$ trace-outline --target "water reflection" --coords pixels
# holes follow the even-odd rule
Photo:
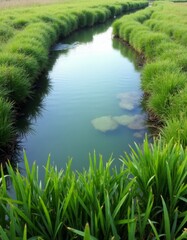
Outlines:
[[[144,63],[144,58],[143,60],[142,56],[138,56],[138,54],[133,50],[132,49],[128,44],[117,38],[113,38],[112,44],[114,49],[115,49],[120,52],[123,57],[127,57],[131,63],[132,62],[134,65],[136,70],[139,71],[142,67]]]
[[[50,62],[49,71],[50,71],[59,57],[63,52],[63,55],[67,55],[71,50],[72,49],[79,45],[83,44],[87,44],[93,41],[94,36],[101,33],[105,32],[111,25],[114,20],[108,20],[106,23],[102,24],[98,24],[97,26],[88,28],[81,29],[77,31],[76,31],[68,37],[67,37],[64,39],[59,39],[58,44],[54,45],[50,54]],[[61,49],[60,47],[61,45]]]
[[[28,133],[33,131],[33,123],[32,125],[33,120],[40,116],[44,107],[43,100],[47,94],[49,94],[51,87],[50,82],[47,76],[47,74],[43,74],[38,81],[36,87],[35,85],[32,91],[32,93],[30,98],[28,98],[26,102],[17,108],[15,123],[16,131],[16,137],[13,142],[14,143],[10,144],[4,148],[0,148],[0,163],[2,166],[6,175],[6,165],[7,161],[10,161],[12,167],[15,169],[17,168],[19,162],[22,161],[23,157],[23,149],[22,140]]]
[[[49,79],[47,76],[48,75],[44,75],[39,78],[37,85],[34,88],[32,92],[31,97],[27,100],[28,101],[21,106],[20,105],[20,109],[18,113],[18,117],[16,120],[16,126],[18,134],[21,138],[23,137],[31,131],[33,130],[32,125],[33,119],[34,119],[38,118],[41,114],[44,107],[43,99],[44,99],[46,95],[48,95],[51,89],[51,85]]]

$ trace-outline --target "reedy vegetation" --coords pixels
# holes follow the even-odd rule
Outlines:
[[[74,31],[80,28],[93,26],[95,24],[104,22],[108,19],[128,11],[145,7],[148,4],[144,1],[139,1],[129,2],[119,1],[115,4],[114,1],[108,0],[109,1],[87,2],[77,3],[76,1],[71,4],[56,4],[47,6],[26,8],[8,9],[1,11],[0,16],[0,73],[0,94],[2,105],[1,103],[0,116],[0,147],[9,143],[15,138],[16,131],[14,128],[14,114],[13,109],[32,95],[32,88],[39,80],[39,76],[45,69],[47,65],[50,48],[55,42],[59,38],[65,37]]]
[[[17,170],[16,173],[10,164],[8,167],[8,175],[4,176],[3,171],[1,179],[2,183],[0,199],[0,210],[1,214],[0,223],[0,235],[2,240],[13,239],[73,239],[77,234],[77,238],[92,239],[160,239],[175,240],[186,239],[187,235],[185,228],[187,221],[187,212],[186,208],[187,196],[187,153],[182,146],[172,141],[166,144],[161,141],[155,140],[153,144],[149,144],[147,139],[144,140],[143,149],[136,144],[130,155],[126,154],[120,159],[123,163],[120,169],[111,168],[112,159],[109,160],[104,167],[102,156],[90,155],[90,165],[89,169],[82,172],[75,172],[71,170],[71,162],[68,163],[66,169],[60,171],[51,165],[49,158],[45,168],[45,176],[42,184],[38,175],[38,168],[35,162],[30,169],[27,159],[25,154],[25,165],[26,173],[24,177]],[[10,176],[15,194],[15,199],[12,199],[8,194],[6,186],[8,176]]]
[[[187,5],[176,4],[172,3],[155,3],[152,7],[124,17],[114,23],[113,28],[114,34],[130,44],[135,50],[144,55],[146,59],[146,63],[143,70],[141,84],[144,91],[148,97],[146,104],[147,109],[150,113],[155,115],[162,121],[163,125],[161,132],[165,140],[168,141],[172,138],[176,141],[186,146],[187,142],[186,137],[186,126],[185,124],[187,116],[186,92],[187,84],[187,29]]]

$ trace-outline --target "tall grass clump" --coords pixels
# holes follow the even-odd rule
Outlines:
[[[20,39],[9,44],[8,49],[9,52],[13,54],[15,53],[22,54],[26,56],[33,56],[36,60],[42,70],[47,63],[48,57],[48,51],[38,43],[37,42],[36,40],[32,40],[32,39],[28,42],[24,42],[24,38],[18,38]],[[23,44],[20,44],[20,40],[23,40]],[[36,46],[35,44],[36,42]]]
[[[2,198],[0,204],[6,211],[7,216],[7,228],[6,233],[10,239],[12,236],[19,237],[23,236],[24,227],[27,226],[27,237],[39,237],[43,239],[61,239],[62,236],[67,239],[72,239],[75,234],[68,229],[66,226],[83,231],[87,222],[89,223],[91,235],[95,236],[98,239],[108,239],[113,236],[118,240],[120,235],[123,236],[127,228],[126,223],[123,227],[121,220],[128,216],[127,210],[131,202],[134,181],[129,182],[125,169],[121,168],[119,172],[115,169],[111,169],[111,160],[104,166],[101,156],[98,165],[96,161],[96,155],[91,158],[90,156],[90,168],[82,172],[76,173],[71,170],[71,164],[69,163],[65,171],[59,171],[50,165],[50,161],[46,164],[45,171],[46,175],[43,184],[40,183],[36,164],[34,164],[30,170],[26,156],[25,158],[26,176],[24,177],[18,172],[14,171],[10,165],[8,168],[8,172],[11,177],[16,196],[16,201],[9,198]],[[10,229],[15,231],[13,236]]]
[[[170,119],[167,119],[165,125],[164,129],[161,130],[161,132],[165,140],[168,141],[171,139],[176,142],[179,142],[185,146],[187,145],[187,141],[186,137],[187,131],[187,126],[186,128],[187,121],[186,114],[184,113],[180,115],[182,116],[176,117],[174,117]],[[181,122],[183,123],[181,126]]]
[[[73,16],[69,14],[69,15],[58,13],[57,16],[58,18],[61,22],[61,30],[59,34],[60,39],[61,38],[65,37],[70,34],[73,30],[74,29],[77,27],[76,24],[77,26],[76,21],[76,16]]]
[[[152,110],[154,112],[159,116],[164,117],[162,116],[167,117],[170,113],[170,109],[173,103],[173,97],[178,94],[180,94],[180,92],[184,87],[186,83],[186,75],[179,72],[171,73],[173,72],[165,72],[162,74],[158,74],[160,75],[155,76],[154,81],[151,82],[149,86],[150,86],[151,90],[151,95],[147,104],[148,108]]]
[[[96,15],[93,10],[89,9],[85,9],[87,10],[84,10],[84,14],[86,15],[86,26],[89,27],[93,26],[95,22],[96,16]]]
[[[12,114],[13,109],[13,105],[11,102],[7,101],[2,97],[0,97],[0,110],[1,108],[0,115],[0,145],[4,147],[8,145],[7,144],[11,142],[14,136],[13,118],[13,112]]]
[[[103,23],[108,19],[110,18],[110,14],[111,14],[110,10],[102,8],[98,9],[96,11],[96,23]]]
[[[142,146],[135,145],[130,154],[125,154],[120,160],[124,163],[119,170],[112,166],[112,158],[104,166],[102,156],[90,155],[90,162],[89,169],[78,172],[71,170],[71,162],[69,162],[64,170],[59,170],[50,164],[50,159],[48,159],[45,169],[45,176],[41,182],[38,172],[38,168],[35,162],[30,168],[26,155],[24,155],[25,169],[25,173],[23,177],[20,172],[13,169],[9,163],[7,167],[8,171],[7,176],[2,172],[0,203],[1,216],[0,221],[0,236],[2,240],[6,239],[22,239],[24,235],[26,239],[52,239],[56,240],[64,238],[67,239],[119,239],[157,239],[178,240],[187,235],[184,231],[187,221],[185,204],[187,200],[187,156],[186,151],[179,143],[159,141],[154,140],[152,144],[149,144],[146,138]],[[13,200],[6,189],[6,179],[9,175],[11,179],[15,195]]]
[[[143,69],[141,78],[141,85],[145,92],[151,94],[152,90],[153,90],[152,85],[154,81],[157,76],[162,75],[167,72],[172,73],[180,72],[180,68],[177,67],[175,62],[169,59],[165,59],[167,60],[162,60],[154,62],[147,63]]]
[[[124,26],[123,24],[123,26],[120,30],[120,37],[123,37],[124,40],[130,43],[131,40],[132,42],[133,37],[132,35],[133,31],[136,32],[136,29],[139,29],[140,30],[139,33],[137,34],[145,34],[147,33],[147,29],[142,26],[141,29],[141,31],[139,28],[140,26],[134,24],[134,22],[129,21],[128,20]],[[137,45],[137,49],[135,50],[140,51],[140,50]]]
[[[0,73],[1,71],[0,78],[0,87],[7,89],[8,94],[9,98],[10,99],[16,103],[22,102],[28,97],[30,93],[30,89],[31,85],[30,81],[28,77],[21,68],[16,67],[12,65],[12,66],[1,65],[0,68]]]
[[[74,12],[74,15],[77,17],[78,21],[78,27],[81,28],[88,26],[87,25],[87,21],[86,14],[83,12],[76,11],[78,12]]]
[[[16,18],[13,22],[13,27],[18,30],[20,30],[27,26],[29,24],[29,20],[26,19],[22,17],[18,18]]]
[[[37,22],[29,26],[25,29],[25,31],[18,35],[18,39],[14,39],[17,41],[18,40],[19,42],[19,38],[21,38],[20,41],[21,43],[23,39],[25,39],[24,42],[29,42],[29,37],[32,36],[32,40],[35,40],[39,45],[39,43],[46,48],[49,48],[52,44],[52,43],[56,41],[58,37],[58,33],[54,27],[49,24],[41,22]]]
[[[187,60],[186,62],[187,54],[187,49],[182,46],[181,45],[174,42],[168,42],[170,43],[164,42],[166,43],[162,43],[156,47],[155,56],[155,58],[159,60],[160,59],[166,60],[167,59],[170,61],[174,62],[176,66],[178,66],[182,71],[187,72]]]
[[[11,26],[7,24],[1,24],[0,27],[0,42],[5,43],[3,42],[7,42],[12,36],[13,38],[14,32]]]
[[[27,76],[30,76],[30,79],[34,79],[32,80],[34,81],[38,73],[40,68],[37,63],[36,59],[32,56],[26,56],[23,54],[13,54],[9,52],[4,52],[0,54],[0,65],[4,65],[8,67],[9,66],[14,66],[23,69]]]
[[[137,189],[137,193],[139,204],[139,211],[142,211],[148,214],[148,222],[155,224],[148,227],[153,227],[153,231],[155,234],[154,228],[157,229],[157,234],[164,237],[164,239],[178,239],[177,236],[181,234],[185,226],[187,220],[186,213],[187,185],[186,180],[187,175],[186,172],[187,164],[186,151],[180,144],[174,143],[171,139],[167,144],[162,141],[155,141],[151,144],[145,139],[142,149],[136,144],[135,149],[131,149],[131,154],[122,158],[130,174],[136,179]],[[144,211],[147,209],[147,203],[150,202],[150,193],[152,193],[154,197],[150,206],[151,210]],[[143,214],[144,218],[147,216]]]
[[[140,53],[144,53],[146,57],[150,57],[154,56],[154,51],[156,46],[161,43],[163,42],[167,42],[169,39],[167,36],[161,33],[155,33],[148,31],[145,27],[145,26],[140,27],[142,28],[138,27],[136,29],[136,27],[132,29],[129,39],[129,42],[135,49],[137,51]]]
[[[115,5],[105,6],[110,10],[111,16],[112,17],[114,17],[120,15],[123,11],[124,13],[126,8],[127,10],[127,3],[123,3],[125,4],[121,7],[121,3],[120,5]]]

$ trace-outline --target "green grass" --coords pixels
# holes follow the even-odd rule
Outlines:
[[[10,102],[6,101],[4,97],[0,97],[0,110],[1,108],[0,115],[0,142],[1,146],[5,147],[10,140],[10,139],[12,140],[14,136],[13,121],[12,111],[13,109],[13,104]],[[4,95],[6,90],[4,90],[2,89],[2,92]]]
[[[163,127],[162,132],[165,139],[169,140],[174,133],[175,137],[175,140],[185,144],[183,133],[185,130],[183,124],[186,120],[186,99],[185,90],[187,85],[186,81],[187,75],[187,50],[186,46],[187,32],[186,28],[187,22],[186,5],[169,3],[164,2],[160,3],[156,2],[152,7],[124,17],[116,21],[113,26],[113,33],[127,42],[138,52],[146,57],[146,63],[143,70],[141,85],[143,90],[148,97],[145,105],[148,112],[155,115],[157,119],[161,120],[163,123]],[[171,126],[171,125],[178,127],[175,134]],[[178,123],[180,118],[181,124]]]
[[[0,86],[5,89],[7,90],[9,99],[10,99],[16,103],[20,103],[19,102],[24,100],[25,98],[29,96],[30,92],[31,85],[28,77],[24,72],[22,68],[19,68],[15,66],[11,66],[1,65],[0,68],[0,73],[1,71],[0,78]]]
[[[18,53],[13,54],[6,52],[8,53],[2,53],[0,56],[0,64],[1,66],[4,65],[8,67],[10,66],[14,66],[20,68],[24,69],[22,70],[28,75],[26,76],[30,76],[30,80],[31,78],[33,82],[35,80],[33,77],[33,76],[37,76],[38,73],[40,68],[37,63],[36,59],[32,56],[26,56],[23,54]]]
[[[8,41],[9,38],[10,40],[11,36],[12,38],[14,34],[13,32],[13,28],[7,24],[1,24],[0,27],[0,42],[1,42],[3,43]]]
[[[151,145],[146,138],[142,146],[135,145],[130,154],[126,154],[120,158],[123,164],[119,170],[112,166],[112,158],[104,166],[103,159],[95,153],[89,156],[90,162],[89,169],[82,172],[75,172],[71,170],[71,162],[68,163],[66,169],[60,170],[50,164],[50,157],[45,165],[45,175],[44,179],[41,183],[36,162],[30,168],[25,154],[24,159],[26,172],[24,177],[9,164],[8,168],[8,173],[5,177],[2,170],[2,184],[0,188],[1,193],[0,198],[0,236],[2,240],[13,239],[52,239],[56,240],[64,238],[67,239],[110,239],[163,239],[174,240],[185,239],[186,232],[183,232],[187,222],[186,212],[187,190],[187,165],[186,150],[179,143],[175,143],[171,140],[168,144],[161,140],[155,140]],[[8,174],[11,180],[13,188],[15,192],[15,197],[13,200],[6,189],[6,184]]]

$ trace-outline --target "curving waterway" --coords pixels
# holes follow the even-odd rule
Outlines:
[[[146,125],[146,115],[143,111],[141,105],[140,75],[141,69],[138,65],[138,60],[135,53],[116,39],[112,39],[112,31],[111,22],[110,23],[79,31],[74,33],[69,37],[61,41],[54,46],[51,53],[51,60],[48,75],[50,90],[42,101],[42,106],[37,117],[31,119],[32,129],[22,140],[22,144],[26,152],[30,163],[36,161],[39,166],[44,166],[49,154],[51,155],[51,162],[61,168],[65,167],[68,159],[73,158],[72,168],[80,170],[89,166],[89,159],[88,155],[96,150],[96,154],[102,154],[105,161],[112,155],[115,160],[114,164],[119,165],[119,158],[125,151],[129,152],[129,145],[133,145],[134,141],[141,143],[147,130]]]

